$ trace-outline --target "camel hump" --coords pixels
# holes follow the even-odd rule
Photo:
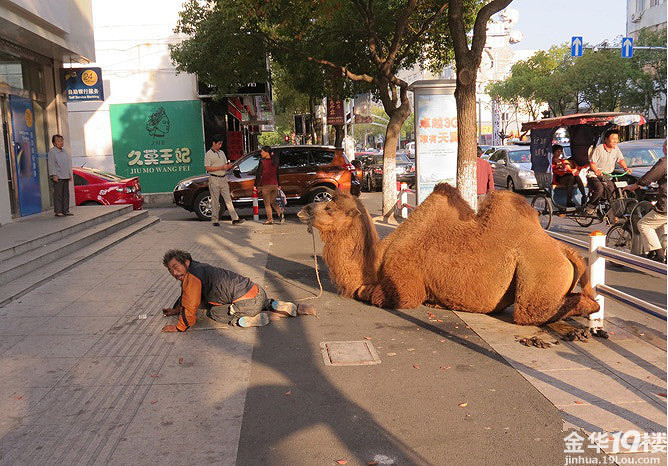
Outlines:
[[[475,213],[467,201],[462,196],[458,189],[447,183],[439,183],[433,188],[432,194],[445,196],[448,200],[449,204],[455,208],[459,213],[461,220],[467,220],[475,217]]]

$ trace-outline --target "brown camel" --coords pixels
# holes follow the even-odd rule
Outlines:
[[[570,316],[587,315],[598,310],[584,260],[574,250],[550,237],[539,224],[537,214],[522,197],[507,191],[493,191],[482,204],[477,215],[454,187],[447,184],[438,184],[432,193],[395,231],[381,241],[367,211],[358,199],[339,192],[331,202],[308,204],[298,214],[301,221],[319,230],[324,243],[323,256],[328,266],[331,278],[343,296],[353,297],[376,306],[396,309],[415,308],[423,304],[455,310],[488,314],[501,311],[514,303],[514,323],[528,325],[540,325]],[[579,283],[582,293],[573,292]]]

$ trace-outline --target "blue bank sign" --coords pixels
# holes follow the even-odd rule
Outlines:
[[[103,101],[104,99],[102,75],[101,68],[93,67],[87,68],[69,68],[63,70],[66,96],[68,101]]]

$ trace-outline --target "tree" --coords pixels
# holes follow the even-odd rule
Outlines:
[[[643,71],[638,76],[634,84],[637,91],[635,96],[628,97],[634,100],[634,105],[646,113],[649,117],[666,118],[666,114],[660,115],[658,105],[661,95],[665,101],[667,80],[666,69],[666,55],[665,50],[658,49],[654,50],[648,50],[636,49],[633,59],[639,69]],[[647,28],[640,30],[635,45],[646,46],[666,46],[666,28],[655,31]]]
[[[249,68],[243,62],[245,54],[257,51],[270,54],[273,60],[289,70],[293,64],[307,62],[320,65],[320,69],[307,75],[320,82],[326,68],[346,79],[346,83],[356,83],[359,88],[373,91],[382,104],[389,118],[385,139],[383,212],[387,215],[393,208],[396,200],[395,181],[395,149],[400,129],[411,112],[408,96],[408,84],[397,77],[397,71],[426,61],[432,69],[441,68],[453,58],[451,34],[453,29],[463,43],[457,63],[467,77],[463,80],[469,85],[469,76],[473,76],[473,97],[476,70],[484,42],[486,22],[492,14],[509,4],[511,0],[495,0],[491,2],[480,0],[375,0],[325,0],[316,2],[304,0],[244,0],[208,1],[190,0],[181,14],[178,31],[190,35],[185,44],[175,47],[172,56],[182,70],[201,74],[197,68],[203,66],[207,78],[229,81],[212,72],[213,64],[206,61],[205,50],[223,42],[219,36],[232,40],[232,45],[223,44],[224,54],[213,51],[218,62],[225,62],[225,68]],[[473,51],[468,50],[466,34],[481,6],[473,42],[477,44]],[[468,149],[472,155],[470,162],[475,162],[475,145]],[[239,36],[242,47],[235,49],[234,38]],[[460,100],[471,92],[460,88]],[[471,184],[475,181],[474,172],[470,172]],[[471,128],[475,133],[475,116]],[[343,84],[344,92],[351,84]],[[469,108],[464,105],[464,116]]]
[[[457,76],[455,95],[458,121],[457,133],[458,133],[457,185],[460,192],[473,208],[477,209],[476,160],[477,156],[476,99],[476,84],[477,72],[481,62],[482,54],[486,39],[486,32],[487,24],[491,16],[510,4],[512,0],[493,0],[489,2],[483,2],[483,6],[478,10],[474,22],[470,48],[467,34],[468,30],[463,0],[450,0],[448,7],[448,25],[451,39],[453,43]]]

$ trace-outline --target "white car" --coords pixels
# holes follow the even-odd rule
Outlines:
[[[530,148],[527,146],[501,146],[490,156],[489,161],[493,169],[495,185],[508,187],[506,188],[511,191],[524,190],[534,190],[539,188],[534,173],[531,169],[531,163]]]

